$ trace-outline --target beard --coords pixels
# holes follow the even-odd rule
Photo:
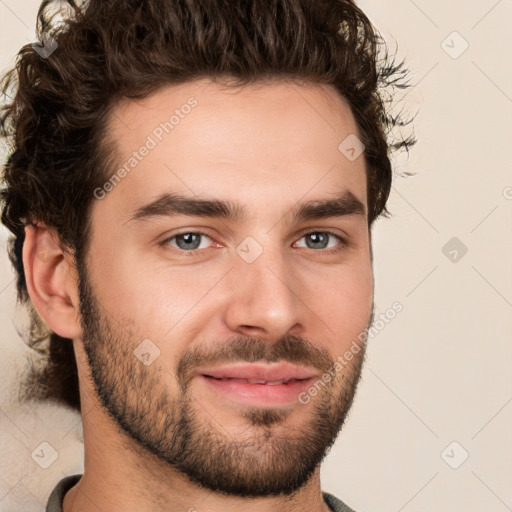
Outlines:
[[[205,489],[241,497],[289,496],[307,483],[334,443],[344,423],[354,398],[365,356],[365,343],[347,365],[319,390],[308,406],[295,404],[293,408],[241,406],[237,413],[246,426],[241,433],[232,434],[202,406],[200,398],[191,392],[194,372],[200,366],[233,362],[288,362],[316,367],[322,375],[337,361],[326,351],[297,336],[286,336],[273,343],[256,338],[240,337],[227,343],[217,343],[206,348],[196,347],[180,355],[173,373],[160,366],[157,358],[149,367],[142,364],[133,353],[141,340],[130,332],[126,325],[112,318],[97,301],[83,265],[79,265],[80,312],[83,344],[93,384],[99,401],[121,431],[134,441],[135,449],[143,460],[149,461],[151,455]],[[171,376],[178,384],[179,393],[173,397],[167,384]],[[303,421],[286,424],[287,417],[302,414]],[[368,328],[373,321],[372,307]]]

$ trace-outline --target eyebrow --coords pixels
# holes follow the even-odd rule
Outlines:
[[[248,213],[245,206],[231,201],[197,198],[178,194],[164,193],[149,203],[141,206],[136,209],[125,223],[145,221],[158,217],[167,217],[181,214],[200,217],[224,219],[240,223],[248,218]],[[357,215],[366,216],[365,206],[351,191],[346,190],[337,198],[321,200],[314,200],[298,204],[286,215],[291,215],[292,222]]]

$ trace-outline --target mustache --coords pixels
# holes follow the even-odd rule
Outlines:
[[[183,389],[187,388],[197,367],[219,365],[229,363],[243,363],[265,362],[269,363],[280,362],[287,362],[295,364],[313,366],[322,373],[327,371],[333,365],[334,361],[326,349],[316,346],[299,336],[290,335],[281,338],[273,343],[256,338],[248,337],[241,337],[226,343],[221,343],[213,347],[196,347],[183,355],[179,362],[176,372],[177,379]]]

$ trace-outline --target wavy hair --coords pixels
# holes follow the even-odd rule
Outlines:
[[[9,239],[8,254],[17,274],[17,301],[28,308],[30,319],[26,343],[45,359],[41,368],[32,367],[20,389],[19,399],[55,400],[80,412],[80,400],[76,362],[71,341],[61,337],[47,328],[31,303],[23,271],[22,252],[25,226],[39,223],[55,229],[65,249],[72,253],[77,264],[84,261],[90,239],[90,210],[94,200],[93,190],[108,179],[114,168],[113,152],[105,136],[108,119],[114,107],[122,98],[143,98],[162,87],[206,77],[216,80],[227,76],[237,86],[283,78],[332,85],[349,103],[364,144],[367,177],[369,229],[378,215],[389,216],[386,206],[392,183],[390,152],[408,148],[416,141],[414,137],[394,136],[394,129],[404,127],[413,120],[390,112],[397,91],[409,87],[408,70],[389,53],[383,39],[364,13],[350,0],[91,0],[83,2],[44,0],[39,8],[36,32],[41,45],[27,44],[18,53],[15,66],[3,75],[1,85],[4,101],[0,113],[0,136],[8,142],[8,156],[3,169],[1,199],[1,221],[12,233]]]

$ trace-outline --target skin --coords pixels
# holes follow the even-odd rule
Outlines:
[[[124,101],[115,107],[107,132],[115,144],[120,167],[160,124],[193,95],[198,105],[103,198],[94,200],[91,216],[93,239],[84,266],[77,268],[74,259],[62,249],[57,234],[43,226],[27,227],[23,255],[29,293],[38,312],[53,331],[73,341],[79,375],[85,448],[85,475],[64,497],[64,512],[173,510],[275,512],[306,510],[317,512],[329,510],[321,495],[320,462],[343,424],[356,388],[364,358],[364,347],[307,405],[295,401],[282,406],[253,407],[233,400],[191,375],[203,363],[279,359],[315,367],[319,378],[371,323],[374,287],[370,238],[366,214],[293,222],[289,211],[302,201],[333,199],[348,190],[367,208],[365,158],[350,161],[337,149],[341,142],[358,131],[348,104],[329,86],[276,82],[230,90],[203,80],[162,89],[142,100]],[[242,221],[185,215],[161,216],[139,222],[128,221],[135,210],[164,192],[178,193],[197,198],[231,200],[245,206],[249,217]],[[263,252],[248,264],[235,249],[251,235]],[[143,340],[150,340],[160,355],[146,366],[133,353]],[[172,235],[203,232],[200,247],[187,252]],[[315,246],[305,232],[322,233],[326,230],[345,238],[349,244],[343,247],[335,236]],[[225,493],[207,487],[211,475],[220,475],[224,486],[240,484]],[[290,485],[303,459],[312,465],[293,490]],[[188,424],[190,439],[174,438],[179,420]],[[195,471],[203,478],[203,485],[189,476]],[[338,247],[340,251],[330,255],[326,250]],[[187,359],[194,352],[198,359]]]

